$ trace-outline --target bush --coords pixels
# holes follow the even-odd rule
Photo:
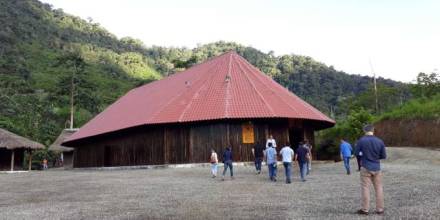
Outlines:
[[[318,146],[316,150],[317,151],[318,159],[333,159],[338,160],[339,156],[339,139],[343,138],[354,145],[355,141],[360,138],[363,134],[363,126],[372,122],[374,117],[367,111],[363,109],[357,110],[352,110],[345,120],[338,122],[336,126],[330,129],[325,130],[319,133],[317,137]]]
[[[32,153],[32,164],[31,166],[33,170],[38,170],[42,169],[43,160],[46,159],[48,160],[48,164],[49,168],[50,166],[56,160],[56,156],[58,156],[51,151],[50,151],[46,148],[47,149],[37,150]],[[27,153],[26,152],[23,163],[23,168],[27,169],[28,168],[29,160],[29,154]]]
[[[376,121],[380,121],[390,119],[435,119],[440,118],[440,94],[436,95],[431,98],[424,98],[414,99],[408,102],[401,106],[381,115]]]

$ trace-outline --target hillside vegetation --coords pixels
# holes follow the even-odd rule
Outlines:
[[[50,144],[63,128],[69,125],[69,111],[72,84],[75,86],[75,117],[74,126],[79,127],[132,88],[186,69],[209,58],[230,50],[235,50],[254,65],[283,85],[322,111],[335,117],[343,117],[348,114],[345,104],[355,102],[360,106],[367,105],[372,100],[367,97],[361,102],[357,102],[353,98],[370,90],[372,80],[369,76],[349,75],[305,56],[292,55],[275,56],[272,52],[264,53],[254,48],[231,42],[218,42],[202,45],[192,49],[186,48],[146,47],[141,41],[128,37],[119,39],[91,19],[87,21],[65,13],[60,9],[55,9],[36,0],[9,0],[0,2],[0,100],[0,127],[4,128],[46,144]],[[380,78],[378,81],[385,97],[389,99],[383,109],[407,98],[408,92],[405,84]],[[152,30],[145,29],[152,34],[157,34]]]

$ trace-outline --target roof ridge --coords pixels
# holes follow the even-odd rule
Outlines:
[[[246,78],[251,85],[252,87],[258,95],[262,100],[267,108],[269,109],[273,116],[275,116],[276,115],[273,109],[268,103],[265,99],[263,95],[258,91],[254,83],[252,82],[240,63],[240,59],[238,59],[238,65],[239,67],[243,72]]]
[[[179,97],[180,97],[188,91],[189,90],[184,90],[184,91],[180,93],[176,96],[170,99],[170,101],[169,101],[163,105],[163,107],[158,109],[155,113],[153,113],[149,120],[150,121],[154,121],[154,120],[156,117],[158,115],[167,107],[172,103]],[[203,79],[204,74],[199,74],[200,76],[193,82],[198,82],[202,77]],[[211,67],[210,66],[209,70],[216,66],[215,65]],[[211,65],[213,65],[212,62]]]
[[[309,104],[300,98],[290,91],[274,81],[272,78],[265,74],[261,74],[263,75],[263,77],[270,79],[271,83],[275,85],[288,92],[288,94],[297,100],[305,107],[312,110],[319,118],[326,120],[326,121],[330,119],[332,122],[333,120],[329,118],[322,113],[318,111],[315,107]],[[280,96],[275,92],[274,92],[278,97],[288,104],[288,106],[292,109],[294,109],[298,114],[298,111],[292,107],[289,103],[290,102],[286,102],[285,99]],[[253,67],[256,71],[261,71],[252,65],[249,66]],[[249,63],[247,60],[243,59],[245,63],[246,62]],[[267,87],[267,85],[263,83],[266,87]],[[270,89],[273,91],[275,90]]]
[[[227,83],[226,91],[225,96],[225,117],[228,118],[229,116],[229,110],[230,102],[229,100],[231,95],[230,94],[230,85],[231,81],[230,79]],[[231,74],[232,58],[233,53],[230,52],[226,54],[229,54],[229,61],[227,74],[226,78],[227,77],[231,78]]]
[[[204,79],[201,87],[195,92],[194,93],[190,100],[191,101],[187,104],[179,117],[178,121],[181,122],[184,116],[189,108],[192,104],[194,100],[194,97],[199,94],[199,93],[202,89],[207,87],[209,85],[204,83],[204,82],[209,81],[207,80],[212,79],[216,72],[214,71],[208,71],[209,75],[206,75],[205,80]],[[220,61],[216,61],[210,69],[211,70],[217,67],[219,65],[214,65]],[[204,75],[203,73],[202,75]]]
[[[261,71],[255,68],[254,71],[256,71],[257,74],[255,74],[258,81],[262,83],[262,85],[269,89],[275,95],[279,98],[285,103],[293,110],[298,114],[299,113],[297,109],[292,107],[289,103],[289,102],[284,99],[275,92],[272,88],[262,81],[259,77],[259,75],[263,75],[263,76],[268,78],[272,84],[273,79],[265,74],[260,74]],[[247,61],[243,59],[243,60],[247,62]],[[245,65],[248,66],[249,68],[249,65]],[[252,71],[252,69],[249,70]]]

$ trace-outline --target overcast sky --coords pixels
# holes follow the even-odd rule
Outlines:
[[[62,8],[65,12],[84,18],[89,17],[119,37],[128,36],[142,40],[146,46],[156,45],[194,48],[199,43],[208,43],[221,40],[232,41],[259,49],[265,52],[274,51],[276,55],[291,54],[308,55],[319,61],[351,74],[372,75],[369,59],[378,76],[408,82],[414,80],[418,72],[431,72],[440,68],[440,1],[432,0],[340,0],[336,1],[324,0],[297,1],[291,0],[219,0],[213,1],[205,0],[63,0],[42,0],[58,8]]]

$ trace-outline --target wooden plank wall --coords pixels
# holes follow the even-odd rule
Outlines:
[[[74,167],[81,167],[124,166],[141,165],[162,164],[201,163],[208,162],[211,149],[215,149],[221,161],[223,152],[227,146],[231,146],[233,151],[233,156],[235,161],[249,161],[254,160],[251,151],[254,144],[242,144],[242,123],[249,123],[249,120],[236,120],[234,121],[223,121],[186,124],[161,125],[132,129],[93,139],[75,146],[74,159]],[[287,120],[277,119],[270,120],[256,120],[250,121],[254,126],[254,136],[256,141],[259,140],[264,145],[268,136],[271,133],[277,141],[277,150],[279,150],[289,141],[289,124]]]

